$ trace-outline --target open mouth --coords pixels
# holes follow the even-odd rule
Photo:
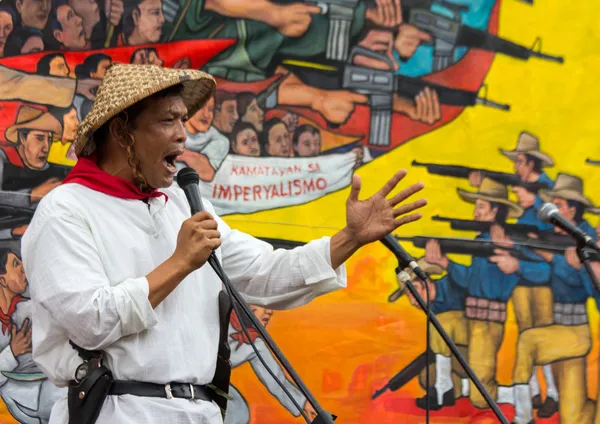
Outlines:
[[[168,169],[169,173],[174,175],[177,171],[175,163],[176,163],[177,157],[184,153],[183,152],[182,150],[178,150],[166,155],[163,159],[163,165]]]

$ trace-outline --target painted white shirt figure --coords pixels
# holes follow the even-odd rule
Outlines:
[[[64,388],[73,377],[76,367],[83,362],[68,343],[69,339],[84,349],[105,351],[107,365],[117,380],[133,380],[165,384],[173,381],[206,384],[212,380],[215,370],[219,329],[217,296],[223,285],[208,264],[188,275],[154,310],[148,300],[149,286],[145,276],[173,254],[182,222],[190,217],[190,208],[182,191],[174,185],[161,191],[170,196],[167,203],[163,196],[150,199],[148,204],[141,201],[116,198],[77,184],[60,185],[43,198],[22,241],[22,254],[34,306],[33,359],[53,383]],[[217,220],[222,243],[216,253],[227,274],[249,303],[280,309],[302,306],[318,296],[346,286],[345,265],[332,270],[329,238],[325,237],[289,251],[273,251],[270,245],[232,229],[216,215],[210,202],[204,200],[205,207]],[[222,424],[219,408],[214,403],[198,400],[156,398],[123,395],[107,397],[96,424],[130,423],[134,424],[193,423]],[[68,424],[67,400],[65,396],[56,403],[50,420],[50,424]]]
[[[206,132],[197,132],[193,134],[186,129],[187,140],[185,142],[185,147],[190,150],[195,152],[204,154],[207,158],[212,168],[216,171],[218,170],[225,159],[229,151],[229,141],[226,136],[219,132],[214,126],[210,126]]]

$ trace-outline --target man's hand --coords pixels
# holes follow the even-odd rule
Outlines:
[[[292,38],[298,38],[305,34],[312,21],[312,15],[321,13],[320,7],[313,5],[308,5],[300,3],[279,6],[275,4],[271,5],[274,9],[270,15],[271,19],[270,25],[277,29],[284,36]]]
[[[577,254],[576,247],[570,247],[566,249],[565,254],[565,258],[567,263],[572,267],[577,270],[581,270],[581,269],[583,265],[579,258]]]
[[[23,323],[21,329],[17,330],[16,324],[13,324],[11,330],[11,336],[10,347],[13,354],[16,357],[26,353],[32,352],[32,330],[29,318],[26,318]]]
[[[440,265],[442,268],[447,269],[449,264],[449,260],[446,256],[442,254],[440,245],[437,240],[429,240],[426,244],[426,251],[425,260],[430,263]]]
[[[504,228],[500,225],[495,223],[491,226],[490,231],[490,236],[493,243],[501,247],[510,248],[514,247],[514,243],[510,237],[506,235]]]
[[[424,301],[427,305],[427,291],[423,282],[421,281],[414,281],[413,285],[415,289],[419,295]],[[430,302],[434,300],[436,295],[436,287],[433,282],[429,281],[428,283],[429,293],[429,298]],[[417,301],[410,291],[407,290],[407,296],[411,305],[417,307],[421,307]]]
[[[470,185],[476,187],[480,187],[481,184],[483,179],[482,173],[479,171],[474,171],[469,173],[469,177],[468,177]]]
[[[398,34],[394,42],[394,46],[400,57],[404,59],[412,58],[417,48],[424,42],[428,42],[432,40],[431,35],[410,24],[404,24],[400,26]]]
[[[106,16],[110,24],[114,26],[118,26],[120,22],[124,12],[124,5],[123,0],[105,0],[105,6]]]
[[[177,246],[172,256],[180,260],[182,266],[190,272],[199,268],[207,261],[211,253],[221,245],[220,233],[217,229],[218,225],[210,213],[205,210],[196,214],[184,222],[178,234],[177,241]]]
[[[317,413],[310,403],[307,400],[304,405],[303,410],[311,422],[317,417]]]
[[[376,8],[367,8],[365,15],[366,19],[369,20],[379,26],[390,28],[394,28],[402,23],[402,9],[400,0],[376,0]]]
[[[312,107],[312,109],[322,114],[327,121],[334,124],[342,124],[346,122],[354,110],[356,104],[365,104],[369,101],[366,95],[340,90],[321,90],[321,94],[316,97]]]
[[[14,238],[22,237],[26,231],[28,227],[29,224],[24,224],[26,225],[19,226],[12,229],[11,234],[13,237]]]
[[[346,204],[346,213],[347,229],[350,235],[359,246],[367,244],[380,239],[402,225],[421,219],[421,213],[408,214],[428,204],[424,198],[414,202],[397,207],[414,194],[422,190],[424,186],[423,183],[415,183],[389,199],[385,198],[407,174],[406,169],[396,173],[378,192],[368,199],[359,201],[361,182],[359,175],[353,175],[351,191]]]
[[[512,257],[508,251],[501,249],[495,249],[494,251],[495,255],[490,257],[489,260],[497,265],[502,272],[507,275],[516,273],[519,269],[519,262],[516,258]]]
[[[172,67],[172,68],[177,69],[190,69],[191,67],[191,61],[188,57],[184,57],[176,61]]]
[[[395,95],[394,96],[393,108],[395,112],[403,113],[413,120],[422,122],[431,125],[440,120],[441,118],[441,109],[438,96],[436,91],[426,86],[413,100],[403,97]]]
[[[53,177],[36,187],[32,189],[31,193],[30,198],[31,203],[39,202],[41,199],[53,189],[61,184],[61,180],[55,177]]]
[[[83,96],[92,101],[95,99],[96,93],[100,85],[102,80],[98,79],[90,78],[86,78],[84,79],[77,79],[76,94]]]

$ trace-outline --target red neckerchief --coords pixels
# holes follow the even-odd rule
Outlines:
[[[2,325],[2,334],[6,334],[7,329],[10,332],[14,323],[11,320],[11,316],[15,311],[17,303],[18,303],[26,299],[22,296],[16,295],[12,300],[9,309],[7,313],[4,313],[0,308],[0,321]]]
[[[235,311],[232,311],[230,317],[230,321],[233,327],[237,332],[232,334],[231,333],[231,337],[238,342],[236,349],[240,347],[240,345],[244,344],[250,344],[249,340],[244,333],[239,319]],[[257,330],[253,328],[247,328],[247,331],[251,339],[253,343],[256,338],[260,336]]]
[[[111,175],[104,171],[97,165],[95,156],[77,158],[77,162],[71,170],[63,182],[63,184],[68,183],[78,183],[94,190],[119,198],[126,199],[145,200],[151,198],[162,196],[168,201],[168,197],[165,193],[161,192],[156,189],[147,193],[143,192],[133,183],[125,179]]]

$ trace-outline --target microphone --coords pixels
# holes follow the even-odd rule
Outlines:
[[[384,245],[387,248],[391,251],[398,260],[399,264],[402,269],[407,268],[411,268],[415,274],[423,281],[425,282],[429,279],[427,275],[418,265],[414,258],[410,255],[403,249],[395,238],[392,234],[388,234],[380,240]]]
[[[576,240],[578,245],[588,247],[595,250],[599,250],[592,238],[582,230],[570,222],[562,216],[560,214],[556,205],[548,202],[542,205],[538,212],[538,218],[543,222],[549,223],[560,228],[566,232]]]
[[[176,177],[177,183],[184,192],[190,206],[192,215],[204,210],[203,204],[199,190],[199,176],[195,170],[190,167],[185,167],[179,171]]]

